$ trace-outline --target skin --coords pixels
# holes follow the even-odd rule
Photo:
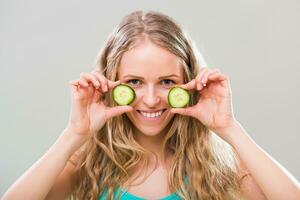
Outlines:
[[[132,112],[127,112],[126,114],[136,127],[136,138],[142,146],[157,153],[160,158],[162,153],[157,151],[161,145],[165,133],[165,128],[175,114],[170,112],[170,107],[168,103],[167,97],[169,89],[173,86],[178,85],[183,83],[183,69],[178,58],[168,51],[155,45],[148,41],[149,42],[144,42],[131,50],[124,53],[121,60],[118,72],[118,77],[122,83],[127,83],[136,91],[136,98],[132,104],[133,110]],[[145,120],[137,110],[148,111],[162,110],[163,109],[167,109],[158,120]],[[161,79],[160,77],[165,77]]]
[[[239,156],[239,169],[242,174],[247,172],[249,176],[245,176],[242,180],[242,191],[247,199],[265,200],[266,199],[282,199],[289,196],[289,199],[297,199],[300,195],[299,184],[293,180],[291,175],[287,173],[263,151],[255,143],[249,136],[236,119],[233,113],[231,91],[229,77],[223,73],[218,69],[201,68],[199,74],[191,81],[185,84],[183,82],[183,69],[177,57],[166,50],[146,41],[130,51],[126,52],[122,59],[119,71],[119,77],[122,82],[130,83],[134,86],[137,93],[137,98],[132,105],[133,110],[126,113],[137,129],[136,134],[139,143],[145,147],[155,152],[160,156],[163,154],[157,150],[161,144],[161,140],[165,133],[166,126],[175,113],[196,118],[225,141],[230,144],[237,152]],[[167,180],[168,162],[161,161],[161,168],[156,169],[143,183],[127,190],[134,194],[152,199],[162,198],[171,192],[167,190]],[[200,93],[201,97],[194,106],[185,108],[170,108],[167,103],[167,92],[170,87],[175,85],[179,85],[183,88],[190,90],[196,90]],[[167,108],[162,121],[150,122],[143,120],[137,110],[153,110]],[[172,78],[174,84],[169,87],[162,85],[158,77],[165,76],[173,73],[178,76],[177,80]],[[125,78],[129,74],[142,77],[140,78],[131,77],[130,82]],[[281,187],[287,190],[279,192]],[[278,191],[273,189],[278,187]]]
[[[140,196],[151,198],[156,198],[165,196],[170,193],[167,187],[167,172],[170,165],[171,156],[167,157],[166,161],[162,161],[162,154],[159,150],[162,143],[162,139],[166,133],[166,128],[171,119],[173,118],[174,114],[170,112],[170,107],[168,103],[167,97],[169,89],[173,86],[183,84],[183,68],[178,57],[148,41],[140,44],[131,50],[124,53],[122,57],[118,71],[118,77],[122,83],[127,83],[136,91],[136,98],[132,104],[133,111],[125,113],[136,127],[135,132],[136,139],[143,147],[156,153],[158,157],[158,166],[155,166],[154,162],[150,164],[150,171],[145,172],[143,173],[151,174],[143,183],[126,189],[131,193]],[[143,118],[138,110],[146,111],[161,110],[166,109],[159,120],[151,121]],[[140,175],[134,183],[134,184],[138,183],[144,178]],[[140,172],[139,166],[135,171]],[[127,187],[127,183],[123,183],[124,187]],[[134,175],[138,176],[138,172]],[[155,169],[152,174],[152,169]]]
[[[94,111],[92,106],[88,106],[89,111],[92,115],[88,128],[95,127],[88,133],[90,134],[99,127],[94,128],[109,118],[125,112],[136,128],[135,134],[138,141],[143,147],[153,151],[159,156],[159,162],[152,173],[143,172],[150,175],[143,183],[138,182],[144,177],[138,177],[136,186],[126,188],[126,182],[123,186],[132,194],[149,199],[156,199],[164,197],[171,193],[167,187],[167,174],[171,161],[171,157],[165,161],[161,160],[162,152],[158,151],[161,144],[161,140],[165,133],[165,129],[175,113],[190,116],[196,118],[234,148],[238,154],[239,164],[239,168],[241,175],[247,171],[248,175],[242,179],[242,190],[245,195],[246,199],[260,200],[271,199],[300,199],[300,194],[299,183],[295,179],[256,144],[249,136],[234,116],[232,106],[232,101],[230,84],[228,76],[222,73],[217,69],[201,68],[199,73],[196,78],[185,84],[183,82],[183,71],[178,58],[166,50],[157,46],[146,40],[130,51],[126,52],[122,58],[118,72],[119,82],[111,82],[99,74],[96,70],[89,74],[83,74],[82,78],[74,82],[81,85],[80,81],[91,83],[96,89],[94,93],[91,86],[90,94],[94,108],[102,107],[103,114]],[[201,97],[195,106],[184,108],[170,108],[167,103],[167,92],[171,85],[166,86],[165,83],[174,83],[171,81],[159,80],[158,77],[172,74],[177,75],[177,80],[173,79],[175,84],[189,90],[196,90],[200,93]],[[131,106],[110,108],[97,101],[101,95],[121,82],[132,84],[137,94],[137,98]],[[146,121],[139,118],[137,110],[153,110],[167,108],[160,123]],[[131,77],[130,81],[124,77],[129,74],[140,76],[139,80],[131,80],[136,78]],[[69,132],[80,133],[79,129],[73,129],[77,126],[70,126],[73,128],[68,128]],[[75,121],[81,124],[82,119]],[[82,134],[88,131],[82,130]],[[136,171],[140,171],[138,165]]]
[[[130,51],[125,52],[122,57],[118,71],[118,77],[121,83],[126,83],[133,87],[137,95],[135,100],[130,106],[134,109],[126,114],[132,122],[136,128],[135,133],[136,139],[143,147],[156,153],[159,159],[156,167],[154,162],[150,163],[150,170],[145,171],[137,166],[132,179],[138,178],[133,182],[134,186],[128,187],[128,181],[122,184],[125,189],[132,194],[149,199],[155,199],[162,198],[173,192],[168,190],[168,173],[172,160],[172,155],[168,155],[166,161],[162,160],[162,154],[164,153],[159,151],[162,139],[166,133],[167,126],[175,113],[192,116],[199,120],[205,125],[211,129],[217,131],[222,130],[232,125],[234,118],[231,110],[230,93],[229,83],[224,81],[227,77],[221,74],[218,69],[212,69],[202,68],[197,77],[190,82],[185,84],[183,82],[183,68],[178,57],[166,50],[146,40],[142,42]],[[168,105],[167,96],[169,89],[174,86],[178,86],[190,90],[195,89],[201,92],[202,98],[195,106],[184,109],[176,109],[172,108]],[[166,109],[166,110],[159,120],[154,121],[144,120],[138,110],[148,111]],[[265,199],[264,195],[253,179],[247,179],[248,182],[243,184],[248,190],[250,185],[252,196],[255,192],[253,199]],[[144,177],[138,174],[141,172],[149,176],[142,182]],[[245,166],[241,161],[241,167],[243,167],[243,171],[247,171]],[[169,76],[168,78],[162,79],[159,78]],[[225,134],[222,138],[226,138]]]
[[[196,78],[185,84],[182,81],[182,69],[177,58],[166,50],[154,45],[148,41],[145,41],[131,51],[124,54],[118,74],[120,80],[115,82],[108,80],[96,69],[89,73],[82,73],[79,79],[70,81],[71,93],[71,111],[69,121],[62,134],[48,152],[20,177],[8,190],[3,196],[2,200],[19,199],[45,199],[50,200],[65,199],[75,185],[77,177],[77,172],[70,160],[76,161],[76,153],[85,142],[102,127],[109,118],[126,113],[137,129],[135,134],[139,143],[146,148],[155,152],[160,158],[163,153],[158,151],[161,139],[164,135],[168,123],[176,113],[193,117],[200,121],[224,140],[237,152],[239,161],[239,169],[242,174],[247,171],[249,175],[242,179],[242,191],[248,200],[283,199],[295,200],[300,198],[300,185],[294,177],[269,155],[255,143],[235,118],[233,113],[229,77],[216,69],[202,68]],[[172,192],[167,190],[167,174],[171,159],[164,161],[159,158],[159,164],[152,173],[144,172],[150,174],[145,181],[127,190],[132,194],[149,199],[158,199],[166,196]],[[129,73],[143,77],[143,82],[136,90],[137,98],[131,106],[122,106],[108,107],[102,102],[100,97],[106,92],[111,90],[122,81],[124,82],[126,73]],[[194,107],[172,109],[168,106],[166,96],[168,89],[165,84],[171,82],[158,80],[158,77],[163,76],[173,72],[178,76],[176,82],[182,87],[189,90],[197,90],[202,97]],[[143,121],[135,110],[144,109],[162,109],[167,108],[160,123]],[[137,80],[131,83],[139,83]]]

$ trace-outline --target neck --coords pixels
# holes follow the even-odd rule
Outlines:
[[[153,136],[149,136],[142,133],[138,130],[136,130],[135,134],[137,142],[144,148],[152,152],[157,156],[159,164],[160,163],[165,163],[164,159],[163,161],[163,156],[165,152],[162,150],[163,140],[165,136],[166,132],[167,131],[162,131],[162,132],[158,134]],[[166,160],[168,156],[169,155],[166,155]]]
[[[154,136],[150,136],[146,135],[139,131],[139,130],[135,129],[134,131],[134,135],[137,142],[144,148],[156,154],[158,160],[151,156],[150,157],[149,169],[145,169],[147,170],[145,172],[143,167],[145,166],[140,165],[141,163],[134,167],[132,173],[130,180],[135,180],[135,178],[140,177],[141,173],[146,174],[150,173],[151,175],[153,169],[155,170],[159,167],[164,170],[166,170],[166,174],[168,172],[172,163],[173,159],[173,158],[172,154],[168,151],[167,150],[165,160],[163,158],[164,153],[162,149],[161,149],[163,142],[163,140],[167,131],[162,131],[161,133],[157,134]],[[129,181],[126,178],[125,181]],[[125,187],[126,183],[124,183]]]

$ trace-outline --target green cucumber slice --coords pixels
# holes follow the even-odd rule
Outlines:
[[[175,108],[179,108],[184,107],[189,103],[190,99],[190,95],[188,91],[182,88],[178,87],[174,87],[170,89],[168,95],[168,102],[171,107]]]
[[[127,105],[131,104],[134,100],[136,96],[135,92],[129,85],[123,84],[121,84],[113,88],[112,95],[114,100],[117,104],[122,106],[123,105]]]

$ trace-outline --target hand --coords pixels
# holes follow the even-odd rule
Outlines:
[[[71,111],[68,126],[67,124],[67,129],[74,134],[75,134],[87,139],[90,136],[100,130],[107,120],[114,116],[122,114],[122,113],[132,111],[132,106],[120,106],[110,107],[106,106],[102,100],[103,94],[118,85],[120,81],[115,82],[108,80],[98,70],[94,70],[90,73],[81,73],[79,79],[74,80],[70,81],[71,93]]]
[[[190,90],[195,88],[200,94],[200,98],[196,105],[190,107],[184,108],[172,108],[171,112],[194,117],[202,122],[206,126],[224,139],[225,136],[220,135],[223,129],[229,128],[235,121],[232,108],[231,92],[229,80],[228,76],[221,73],[219,69],[210,69],[203,67],[200,71],[196,78],[185,84],[181,85],[182,88]]]

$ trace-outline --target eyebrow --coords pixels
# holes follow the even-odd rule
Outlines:
[[[168,75],[159,77],[159,79],[162,79],[172,77],[177,77],[178,79],[179,76],[175,74],[172,74]],[[144,78],[139,76],[128,74],[129,75],[125,75],[123,78],[129,77],[133,77],[141,79],[145,79]]]

